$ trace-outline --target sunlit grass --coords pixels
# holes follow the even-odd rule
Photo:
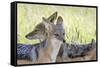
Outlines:
[[[22,43],[33,44],[39,42],[38,40],[29,40],[25,38],[25,35],[30,32],[34,29],[36,25],[42,21],[42,17],[46,17],[46,18],[56,11],[57,11],[59,16],[62,16],[64,21],[63,24],[64,22],[65,34],[65,38],[68,43],[73,43],[73,41],[76,43],[86,43],[91,42],[91,39],[96,39],[96,8],[80,7],[63,6],[55,6],[41,5],[25,4],[18,4],[17,9],[18,9],[17,14],[18,14],[18,18],[16,19],[18,19],[17,23],[18,27],[17,26],[18,32],[17,30],[18,43]]]

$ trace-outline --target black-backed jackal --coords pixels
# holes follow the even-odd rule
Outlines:
[[[57,16],[57,12],[55,12],[55,13],[48,18],[48,19],[43,18],[43,21],[39,24],[36,26],[35,30],[34,30],[28,34],[27,33],[26,38],[30,40],[38,38],[41,42],[39,43],[41,44],[35,44],[35,46],[30,46],[26,45],[22,46],[22,44],[18,44],[17,47],[18,50],[17,51],[18,56],[16,57],[19,59],[23,59],[27,58],[31,60],[33,64],[34,63],[54,63],[56,62],[56,58],[57,56],[62,43],[63,43],[65,31],[64,33],[63,22],[63,20],[61,16],[58,17],[56,24],[54,24],[54,22]],[[18,60],[19,65],[20,64],[20,60]]]

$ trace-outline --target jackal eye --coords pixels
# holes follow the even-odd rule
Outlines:
[[[59,34],[54,34],[55,36],[59,36]]]
[[[36,33],[38,30],[35,30]]]
[[[62,34],[65,35],[65,33]]]

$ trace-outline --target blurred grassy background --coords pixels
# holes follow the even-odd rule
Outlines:
[[[33,44],[39,42],[38,40],[29,40],[25,38],[25,35],[32,31],[36,25],[42,21],[42,17],[46,17],[46,18],[56,11],[57,11],[59,16],[62,16],[64,21],[63,24],[64,22],[65,33],[65,35],[66,33],[65,38],[68,43],[76,43],[80,44],[87,43],[91,42],[91,40],[93,37],[96,41],[96,8],[80,7],[63,6],[53,6],[43,5],[23,4],[18,4],[17,9],[18,9],[17,12],[18,15],[17,18],[18,16],[17,21],[17,31],[18,29],[17,33],[18,43],[22,43]]]

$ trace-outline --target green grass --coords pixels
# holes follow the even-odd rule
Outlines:
[[[17,22],[18,28],[17,26],[18,32],[17,30],[18,43],[22,43],[33,44],[39,42],[38,40],[29,40],[25,38],[25,35],[32,31],[35,27],[36,25],[42,21],[42,17],[46,17],[46,18],[56,11],[57,11],[59,16],[62,16],[64,21],[63,24],[64,22],[65,34],[65,38],[68,43],[73,43],[74,40],[74,43],[79,43],[79,44],[83,43],[87,43],[91,42],[91,40],[92,38],[96,40],[96,8],[80,7],[63,6],[55,6],[41,5],[25,4],[18,4],[17,9],[18,9],[17,11],[18,17],[17,15],[18,19],[17,17],[18,21]]]

